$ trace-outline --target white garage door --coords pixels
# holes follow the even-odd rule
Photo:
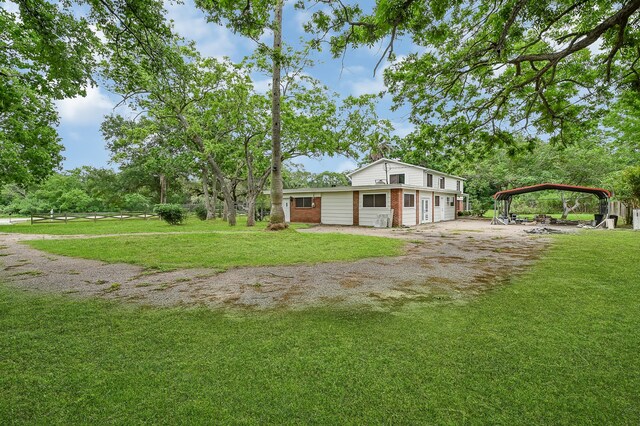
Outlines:
[[[335,193],[323,193],[321,201],[321,223],[326,224],[353,225],[353,197],[352,192],[339,192]]]

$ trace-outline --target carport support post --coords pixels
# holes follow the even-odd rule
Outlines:
[[[492,224],[497,224],[497,198],[494,197],[494,202],[493,219]]]

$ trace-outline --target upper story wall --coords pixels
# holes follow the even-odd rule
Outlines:
[[[447,190],[464,192],[464,182],[463,180],[448,176],[445,176],[436,172],[424,171],[424,177],[423,186],[437,190],[443,190],[440,185],[440,180],[443,179],[445,180],[444,190]],[[428,185],[428,175],[430,174],[433,176],[432,185]],[[458,181],[459,183],[459,189],[458,186]]]
[[[389,177],[388,183],[391,183],[391,175],[400,174],[405,174],[405,184],[410,185],[423,186],[423,170],[390,162],[386,163],[386,170],[385,167],[385,163],[381,162],[351,175],[352,185],[354,186],[367,185],[375,185],[376,181],[380,180],[387,184],[387,177]]]
[[[387,162],[385,167],[385,162],[380,162],[355,173],[350,176],[352,181],[352,186],[371,185],[375,185],[377,180],[386,183],[391,183],[391,175],[400,174],[405,174],[405,184],[430,188],[436,190],[442,190],[440,187],[440,179],[445,178],[445,190],[458,191],[458,186],[457,182],[460,182],[459,192],[464,192],[464,181],[437,173],[406,165],[399,164],[392,162]],[[433,175],[433,185],[428,186],[428,174]]]

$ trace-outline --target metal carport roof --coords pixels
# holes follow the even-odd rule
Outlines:
[[[592,187],[588,187],[560,184],[545,183],[536,185],[500,191],[494,194],[493,198],[496,200],[506,200],[515,195],[546,190],[555,190],[588,193],[595,195],[600,199],[607,199],[611,197],[611,192],[605,189]]]

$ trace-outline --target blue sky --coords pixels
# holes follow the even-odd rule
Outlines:
[[[57,102],[60,117],[59,134],[65,147],[63,169],[69,169],[85,165],[97,167],[109,167],[109,155],[99,129],[104,116],[113,112],[126,113],[114,108],[119,100],[118,96],[109,92],[103,87],[88,88],[87,96],[64,100]],[[383,48],[375,46],[348,51],[344,59],[344,67],[341,59],[333,59],[328,52],[314,53],[315,67],[305,70],[309,74],[318,79],[334,91],[342,95],[359,95],[367,93],[377,93],[384,89],[380,68],[374,77],[373,70],[382,53]],[[187,0],[182,4],[165,3],[169,18],[173,20],[177,32],[184,37],[195,41],[201,53],[206,56],[217,57],[226,56],[238,62],[244,57],[251,54],[255,46],[254,42],[234,34],[227,28],[206,22],[204,16],[193,4],[192,0]],[[293,9],[293,0],[285,2],[283,31],[285,40],[297,40],[305,36],[302,25],[308,20],[314,9],[302,11]],[[295,161],[310,172],[333,171],[343,171],[355,168],[355,162],[351,159],[340,157],[316,159],[302,157]],[[391,120],[399,135],[406,135],[411,130],[406,111],[391,113],[389,96],[381,100],[378,109],[380,116]],[[257,89],[267,91],[270,83],[269,75],[253,77]],[[403,54],[402,48],[410,47],[410,43],[396,43],[396,53]],[[11,11],[17,9],[13,3],[0,3],[5,8]],[[270,45],[269,36],[265,34],[265,39]],[[387,64],[383,60],[382,69]]]

